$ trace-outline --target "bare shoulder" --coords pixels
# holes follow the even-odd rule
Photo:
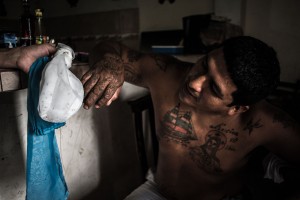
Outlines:
[[[167,90],[164,92],[172,90],[175,91],[179,84],[180,84],[181,80],[185,78],[185,75],[193,64],[191,63],[181,61],[174,57],[169,55],[159,54],[144,54],[141,61],[141,73],[144,79],[148,84],[150,89],[154,92],[158,90],[162,91]]]
[[[287,113],[279,108],[270,104],[267,102],[263,102],[257,107],[258,111],[256,112],[260,115],[265,127],[264,128],[262,134],[264,139],[263,144],[267,149],[276,154],[290,161],[300,164],[300,147],[299,149],[300,143],[300,134],[299,123],[295,120]]]
[[[299,125],[296,120],[285,111],[265,101],[261,103],[260,104],[258,108],[259,112],[258,113],[262,116],[264,120],[267,124],[269,129],[273,132],[283,131],[286,130],[295,131],[299,130]]]
[[[298,124],[296,120],[284,110],[265,101],[263,101],[257,106],[258,114],[261,115],[268,124],[269,127],[281,128],[286,129],[290,128],[291,129],[296,129]]]
[[[160,54],[144,54],[143,59],[142,61],[143,65],[148,65],[148,68],[145,68],[145,70],[150,69],[154,72],[156,76],[163,76],[161,77],[169,76],[173,77],[174,76],[183,75],[182,72],[186,71],[194,64],[190,63],[181,61],[174,57],[170,55]]]

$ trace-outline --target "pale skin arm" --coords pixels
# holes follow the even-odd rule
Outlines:
[[[32,65],[34,61],[40,57],[49,56],[55,53],[56,49],[54,45],[52,44],[43,44],[39,45],[34,45],[26,47],[19,47],[8,50],[9,51],[0,52],[0,67],[3,68],[17,68],[25,72],[26,73],[28,73],[31,65]]]

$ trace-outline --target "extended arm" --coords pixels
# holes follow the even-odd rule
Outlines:
[[[27,73],[28,73],[30,67],[35,60],[40,57],[47,56],[51,55],[51,54],[55,53],[56,50],[54,46],[50,44],[44,44],[40,45],[36,45],[25,47],[19,47],[2,52],[0,52],[0,67],[3,68],[18,68],[23,71]]]
[[[89,63],[91,67],[89,71],[82,77],[82,82],[84,85],[85,98],[84,103],[84,108],[87,109],[91,107],[94,103],[96,108],[98,108],[104,105],[109,105],[118,95],[125,79],[125,60],[123,59],[124,55],[128,49],[116,42],[102,42],[96,46],[91,53],[89,59]],[[127,64],[127,68],[134,68]],[[127,80],[131,79],[127,76]]]
[[[139,86],[145,87],[149,87],[154,80],[157,79],[158,75],[165,76],[169,71],[166,70],[167,66],[179,66],[180,64],[184,65],[184,64],[171,56],[164,55],[144,54],[129,48],[117,42],[108,41],[99,44],[95,47],[90,55],[90,69],[82,78],[82,82],[84,85],[85,97],[84,104],[84,108],[89,109],[93,104],[97,109],[104,105],[108,105],[115,99],[116,99],[125,80],[126,81]]]

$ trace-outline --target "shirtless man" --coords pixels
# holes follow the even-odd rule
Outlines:
[[[135,191],[126,199],[167,199],[190,200],[216,200],[239,194],[243,186],[241,176],[252,152],[258,147],[262,146],[281,157],[296,165],[300,165],[300,135],[299,128],[290,118],[287,114],[263,100],[278,85],[280,70],[275,51],[264,43],[251,37],[242,36],[228,40],[219,48],[210,52],[198,60],[196,64],[186,63],[167,55],[143,54],[117,43],[103,43],[95,47],[94,51],[91,55],[91,68],[82,78],[86,96],[83,106],[87,109],[94,105],[97,109],[104,105],[108,105],[117,97],[124,80],[134,84],[148,88],[151,94],[155,113],[156,131],[159,141],[159,153],[157,169],[151,187],[156,189],[152,197],[146,197],[143,191],[140,198]],[[285,120],[289,122],[284,124]]]

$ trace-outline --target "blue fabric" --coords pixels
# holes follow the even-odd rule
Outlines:
[[[42,72],[45,65],[48,61],[48,57],[44,57],[37,60],[31,67],[29,72],[28,91],[27,101],[28,119],[27,151],[26,185],[27,183],[26,194],[26,200],[67,200],[69,193],[64,177],[58,148],[55,135],[55,129],[65,125],[65,123],[53,123],[45,121],[39,117],[37,109],[39,97],[39,88]]]

